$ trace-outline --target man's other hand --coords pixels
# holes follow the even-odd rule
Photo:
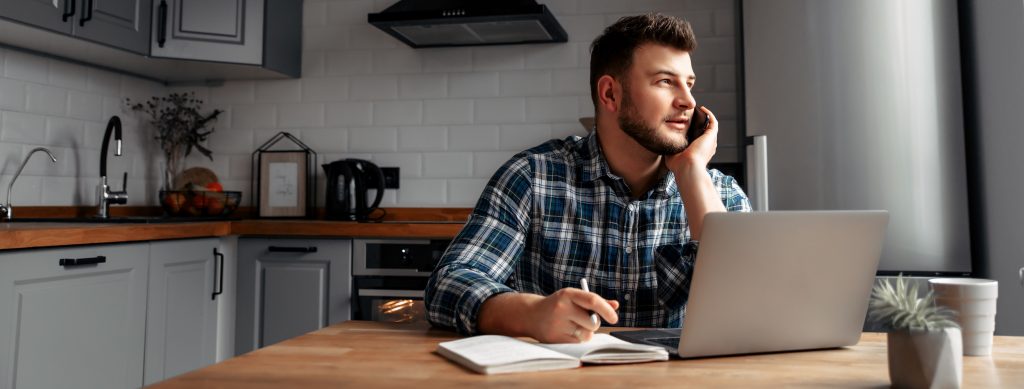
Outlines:
[[[597,313],[605,321],[612,324],[618,322],[617,310],[620,304],[614,300],[607,300],[596,294],[575,288],[564,288],[548,296],[530,302],[527,317],[519,318],[527,321],[527,332],[534,338],[541,342],[548,343],[570,343],[585,342],[591,339],[595,331],[600,327],[600,323],[592,323],[590,316],[591,312]]]

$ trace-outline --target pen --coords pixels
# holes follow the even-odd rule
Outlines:
[[[582,290],[585,292],[590,292],[586,278],[581,278],[580,282],[581,284]],[[598,316],[596,313],[592,312],[591,311],[590,318],[594,325],[599,325],[599,321]]]

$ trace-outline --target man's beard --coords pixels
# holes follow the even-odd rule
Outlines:
[[[622,112],[618,119],[618,123],[621,129],[643,147],[648,150],[659,155],[673,155],[683,151],[688,146],[688,142],[684,139],[679,144],[665,137],[659,137],[657,129],[649,126],[640,119],[637,108],[632,102],[630,96],[630,91],[624,87],[623,91]]]

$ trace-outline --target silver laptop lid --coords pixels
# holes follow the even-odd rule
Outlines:
[[[859,339],[880,255],[889,213],[885,211],[773,211],[748,213],[712,213],[705,217],[700,247],[693,274],[686,316],[679,346],[679,357],[689,357],[739,354],[837,347],[855,344]]]

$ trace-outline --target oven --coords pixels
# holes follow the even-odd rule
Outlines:
[[[353,288],[352,319],[401,323],[427,322],[424,303],[424,290],[430,276],[451,240],[354,239],[353,244]]]

